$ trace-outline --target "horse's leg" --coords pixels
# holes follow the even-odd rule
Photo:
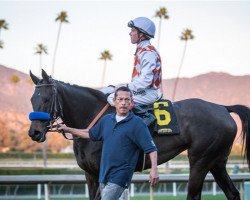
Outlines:
[[[93,175],[88,173],[85,170],[85,175],[88,187],[89,193],[89,199],[92,200],[100,200],[101,198],[99,187],[98,177],[97,179],[97,177]]]
[[[228,200],[240,200],[240,196],[239,192],[234,185],[228,174],[226,170],[225,164],[223,163],[222,163],[215,166],[210,170],[214,177],[217,183],[223,191],[225,194]]]
[[[201,165],[200,166],[201,162],[196,162],[196,164],[191,164],[190,162],[190,173],[188,185],[188,189],[187,200],[200,200],[201,198],[201,193],[204,180],[208,172],[208,171],[205,166]]]

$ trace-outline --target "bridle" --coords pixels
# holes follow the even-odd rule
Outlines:
[[[63,111],[62,106],[59,100],[58,99],[58,92],[56,83],[54,79],[50,78],[49,80],[53,83],[41,84],[35,86],[36,88],[45,87],[52,87],[52,101],[49,113],[50,115],[49,125],[46,127],[48,128],[47,132],[57,132],[62,133],[65,138],[69,140],[73,140],[71,139],[70,139],[65,135],[64,131],[60,130],[58,130],[59,124],[61,124],[62,123],[57,121],[63,117]],[[57,123],[54,125],[52,124]],[[51,116],[52,113],[52,118]]]
[[[54,79],[50,78],[49,80],[53,83],[39,84],[35,86],[36,88],[45,87],[52,87],[52,102],[49,113],[45,112],[32,112],[35,113],[39,113],[37,114],[45,113],[47,117],[48,116],[45,120],[45,121],[49,121],[49,125],[46,127],[48,128],[47,132],[58,132],[63,134],[64,138],[68,139],[69,140],[73,140],[69,138],[68,138],[63,130],[59,130],[58,128],[61,123],[63,123],[64,122],[59,122],[57,121],[63,117],[63,111],[62,106],[59,100],[58,99],[58,94],[56,82]],[[106,103],[106,104],[97,115],[89,125],[86,129],[90,129],[100,118],[106,111],[109,107],[110,106],[109,103]],[[29,119],[32,121],[33,120],[39,120],[38,118]],[[51,113],[53,113],[53,115],[51,118]],[[56,125],[52,125],[55,123],[56,123]]]

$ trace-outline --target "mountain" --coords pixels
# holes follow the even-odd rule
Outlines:
[[[28,75],[10,68],[0,65],[0,88],[1,86],[0,95],[0,147],[3,146],[3,142],[8,135],[12,133],[12,137],[16,137],[20,134],[27,136],[27,134],[30,123],[28,119],[28,115],[32,110],[30,99],[34,90],[34,86]],[[224,105],[242,104],[250,107],[250,95],[249,91],[250,85],[250,75],[240,76],[234,76],[224,73],[216,73],[213,72],[189,78],[180,78],[177,89],[175,101],[190,98],[200,98],[212,102]],[[170,79],[166,80],[163,80],[163,88],[165,96],[164,97],[171,100],[173,89],[175,79]],[[14,76],[18,76],[21,81],[14,83],[12,80]],[[65,143],[60,138],[60,144]],[[14,148],[16,143],[20,143],[20,141],[12,144]],[[25,140],[31,141],[29,138]],[[51,144],[52,146],[56,144]]]
[[[1,89],[0,92],[0,119],[5,125],[9,129],[13,130],[22,129],[23,125],[29,123],[28,114],[32,109],[30,102],[31,97],[33,89],[33,84],[30,79],[28,75],[18,71],[0,65],[0,75],[1,73],[0,84]],[[1,128],[0,131],[1,134]]]
[[[13,69],[8,68],[1,65],[0,66],[0,72],[1,76],[0,83],[0,87],[2,88],[0,91],[0,111],[6,113],[12,113],[24,115],[28,116],[27,115],[31,109],[30,99],[33,91],[34,85],[28,75],[26,74]],[[13,76],[18,76],[21,80],[15,84],[12,80]]]
[[[191,78],[180,78],[178,84],[176,92],[176,100],[180,100],[190,98],[200,98],[212,102],[224,105],[244,104],[245,105],[250,106],[250,95],[249,91],[250,85],[250,75],[240,76],[234,76],[224,73],[218,73],[212,72],[210,73],[204,74]],[[175,79],[170,79],[168,80],[163,80],[163,89],[165,96],[163,97],[171,99],[172,98],[173,90]]]

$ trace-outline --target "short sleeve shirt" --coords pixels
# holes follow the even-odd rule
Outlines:
[[[90,138],[94,141],[103,141],[102,153],[99,180],[99,182],[104,183],[110,182],[115,183],[123,187],[128,187],[131,181],[133,173],[135,169],[137,163],[140,150],[141,148],[145,153],[149,153],[157,150],[149,131],[146,125],[142,119],[136,116],[131,112],[127,117],[121,121],[117,123],[115,118],[115,114],[109,114],[105,116],[93,127],[89,131]]]

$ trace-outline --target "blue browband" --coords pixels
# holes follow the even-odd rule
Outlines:
[[[46,112],[31,112],[29,115],[29,117],[30,121],[37,120],[45,120],[43,121],[50,120],[51,119],[50,114]]]

